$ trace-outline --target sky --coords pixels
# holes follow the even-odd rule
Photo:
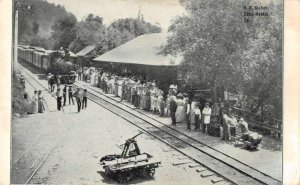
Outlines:
[[[167,30],[170,25],[170,21],[177,16],[183,15],[185,12],[184,8],[179,4],[179,0],[47,0],[48,2],[63,5],[66,9],[68,11],[72,13],[77,17],[78,21],[82,20],[86,16],[91,13],[100,17],[103,17],[104,24],[108,25],[115,20],[122,18],[136,18],[139,10],[140,10],[144,17],[144,20],[153,24],[159,24],[161,27],[163,32],[167,32]]]

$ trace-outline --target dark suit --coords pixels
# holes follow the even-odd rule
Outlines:
[[[172,120],[172,124],[175,125],[176,125],[176,119],[175,115],[177,108],[177,103],[173,100],[171,101],[170,102],[170,115]]]

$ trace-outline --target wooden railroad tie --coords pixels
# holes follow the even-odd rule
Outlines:
[[[204,171],[199,175],[204,178],[207,177],[215,175],[215,173],[208,171]]]
[[[174,167],[175,166],[181,165],[185,164],[192,163],[192,161],[180,161],[182,162],[178,162],[172,163]]]
[[[196,164],[190,164],[189,167],[192,168],[199,167],[201,165],[194,163]]]
[[[215,184],[216,183],[220,183],[218,182],[224,181],[224,179],[220,177],[215,177],[210,181]]]
[[[163,149],[163,152],[167,152],[174,151],[174,149]]]
[[[200,166],[196,169],[196,172],[202,172],[208,170],[204,167]]]

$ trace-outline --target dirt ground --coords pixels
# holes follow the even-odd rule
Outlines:
[[[99,160],[103,155],[119,153],[120,151],[116,144],[120,145],[127,139],[138,133],[137,128],[113,114],[89,101],[88,108],[79,113],[75,113],[75,106],[65,106],[65,113],[56,111],[35,115],[31,115],[23,119],[17,119],[13,121],[13,162],[19,156],[21,151],[28,150],[32,155],[28,154],[26,158],[23,158],[18,161],[40,161],[53,145],[54,147],[45,162],[30,182],[30,183],[57,184],[115,184],[115,182],[107,178],[97,171],[103,171],[99,165]],[[194,168],[189,168],[188,165],[177,166],[173,166],[172,163],[182,156],[173,156],[179,154],[173,151],[165,152],[169,147],[158,141],[144,134],[138,137],[137,140],[142,151],[150,154],[162,162],[161,166],[157,170],[154,179],[146,181],[141,179],[134,180],[132,184],[140,183],[145,184],[211,184],[211,178],[201,178]],[[29,171],[34,164],[24,162],[30,166],[22,167]],[[51,110],[56,109],[52,105]],[[19,182],[17,178],[15,182]]]
[[[64,111],[56,111],[56,100],[46,91],[42,91],[47,102],[47,113],[29,115],[24,118],[14,118],[12,124],[12,183],[17,184],[23,184],[40,165],[45,160],[43,164],[38,170],[29,183],[38,184],[112,184],[116,183],[103,175],[103,169],[100,168],[99,161],[102,156],[109,154],[116,154],[122,152],[116,145],[123,144],[125,140],[133,136],[139,132],[137,128],[118,116],[99,106],[88,100],[88,108],[77,114],[76,105],[68,105],[64,107]],[[215,176],[203,178],[196,172],[195,168],[189,168],[187,164],[176,166],[172,164],[181,160],[184,156],[174,151],[168,151],[170,148],[165,144],[145,134],[137,138],[141,151],[149,153],[162,162],[161,166],[157,169],[154,179],[148,180],[138,179],[131,182],[133,184],[141,183],[144,184],[212,184],[211,181]],[[276,141],[270,138],[264,138],[262,145],[258,152],[250,152],[234,147],[229,143],[224,142],[217,138],[190,131],[186,134],[197,137],[208,144],[236,158],[244,158],[246,163],[250,164],[263,171],[272,173],[276,177],[281,178],[281,165],[282,161],[280,141]],[[30,85],[26,85],[26,91],[31,96],[34,90]],[[42,83],[47,84],[38,71],[34,71],[38,79],[42,80]],[[184,125],[178,125],[179,130],[186,132]],[[162,118],[161,122],[170,122],[169,118]],[[149,115],[157,119],[159,118],[155,115]],[[217,184],[227,184],[226,182]]]

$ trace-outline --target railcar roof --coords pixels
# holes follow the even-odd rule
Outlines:
[[[95,58],[94,61],[111,62],[121,63],[136,64],[145,65],[164,66],[179,65],[182,60],[182,56],[175,57],[171,56],[164,56],[159,54],[160,47],[166,44],[168,36],[171,34],[169,33],[156,33],[154,34],[148,34],[142,35],[131,40],[107,52],[106,53]]]
[[[90,52],[95,49],[95,46],[91,45],[89,46],[87,46],[77,53],[75,54],[78,56],[84,56],[88,54]]]

